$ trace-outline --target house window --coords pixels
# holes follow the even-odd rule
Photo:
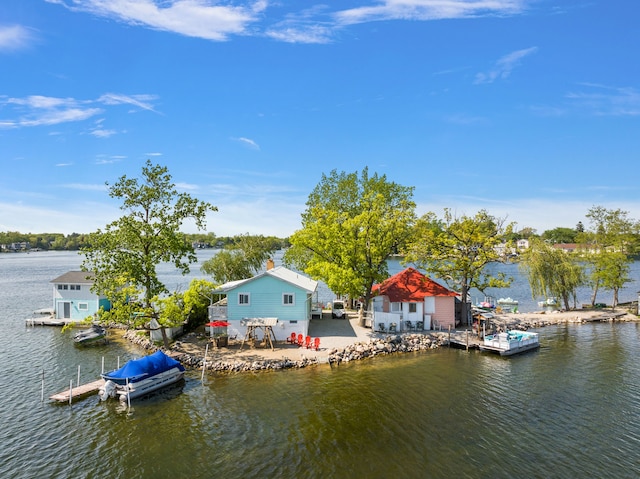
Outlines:
[[[391,312],[400,312],[401,310],[401,303],[396,302],[392,302],[391,305]]]
[[[78,302],[78,310],[81,311],[88,311],[88,303],[84,302],[80,302],[79,304]]]
[[[416,313],[417,311],[417,304],[415,303],[409,303],[409,313]]]
[[[62,290],[63,289],[63,285],[62,284],[58,284],[57,287],[58,290]]]
[[[80,285],[70,285],[70,290],[73,290],[80,291],[81,287]]]
[[[250,303],[250,297],[249,293],[238,293],[238,304],[241,305],[249,305]]]
[[[294,305],[295,303],[294,298],[294,294],[290,293],[283,293],[283,305]]]
[[[63,285],[63,290],[68,290],[68,285],[66,284]]]

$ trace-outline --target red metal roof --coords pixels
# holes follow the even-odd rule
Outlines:
[[[421,302],[426,297],[449,296],[458,296],[458,293],[454,292],[434,281],[415,269],[410,267],[391,277],[379,284],[374,285],[372,290],[375,294],[388,296],[390,302]]]

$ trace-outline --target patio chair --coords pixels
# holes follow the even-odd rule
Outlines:
[[[414,330],[414,326],[412,322],[408,320],[406,321],[405,322],[405,326],[407,330],[412,331]]]
[[[386,333],[387,332],[386,325],[383,323],[379,323],[378,327],[378,331],[382,333]]]
[[[320,339],[319,337],[315,337],[313,343],[312,348],[316,350],[317,352],[319,349],[320,343]]]
[[[298,334],[296,342],[299,346],[303,346],[304,344],[304,336],[302,334]]]
[[[311,347],[311,338],[310,336],[306,336],[305,340],[304,345],[305,348],[310,349]]]
[[[422,321],[418,321],[416,324],[416,330],[419,331],[423,331],[424,327],[424,322]]]
[[[296,339],[297,337],[295,332],[292,332],[290,337],[287,338],[287,342],[290,343],[294,344],[296,343]]]
[[[389,331],[390,333],[394,333],[397,332],[397,324],[395,322],[391,322],[389,326]]]

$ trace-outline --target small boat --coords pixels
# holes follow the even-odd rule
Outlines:
[[[185,368],[176,360],[168,356],[163,351],[158,351],[150,355],[142,358],[130,360],[122,368],[101,375],[105,382],[99,391],[99,396],[103,401],[111,397],[116,397],[123,402],[145,395],[180,381],[184,376]]]
[[[107,332],[105,328],[99,325],[92,325],[91,327],[75,334],[73,339],[76,344],[81,345],[85,345],[102,343],[106,343],[106,338]]]
[[[497,300],[497,304],[501,309],[509,311],[516,312],[518,308],[519,303],[518,300],[513,299],[510,297],[506,297],[508,298],[501,298]]]
[[[554,297],[550,297],[543,301],[538,301],[538,306],[546,310],[550,310],[559,309],[559,303],[558,299]]]
[[[501,356],[509,356],[534,349],[539,348],[539,341],[538,334],[532,332],[517,330],[511,330],[509,331],[485,336],[483,342],[479,346],[479,350],[501,354]]]

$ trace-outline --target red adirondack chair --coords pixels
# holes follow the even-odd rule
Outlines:
[[[302,334],[298,334],[296,343],[300,346],[302,347],[304,344],[304,336]]]
[[[287,342],[290,343],[295,344],[296,342],[296,333],[294,332],[292,332],[290,337],[288,339],[287,337]]]
[[[320,343],[320,339],[321,338],[318,337],[314,338],[314,339],[312,348],[316,350],[317,352],[319,349]]]
[[[310,336],[306,336],[305,340],[304,347],[308,349],[311,348],[311,338]]]

